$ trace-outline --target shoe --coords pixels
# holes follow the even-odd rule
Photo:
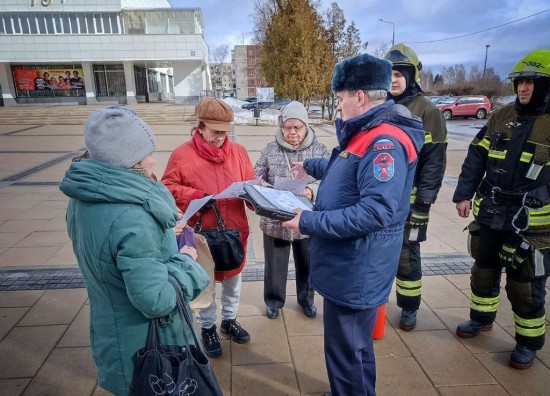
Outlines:
[[[246,343],[250,341],[250,336],[248,332],[242,328],[238,322],[234,319],[228,320],[223,319],[221,323],[220,329],[223,334],[229,335],[232,340],[237,343],[242,344]]]
[[[266,307],[266,314],[269,319],[276,319],[279,315],[279,309],[270,307]]]
[[[213,325],[210,329],[202,328],[201,333],[204,350],[207,356],[212,357],[218,357],[222,355],[222,348],[220,342],[219,337],[216,330],[216,325]]]
[[[401,329],[405,331],[409,331],[413,330],[416,326],[416,319],[417,311],[415,310],[402,310],[401,318],[400,321],[399,325],[400,329]]]
[[[519,369],[528,369],[533,365],[536,354],[536,351],[528,348],[528,347],[518,344],[517,343],[510,357],[509,361],[509,365],[514,368]]]
[[[464,338],[471,338],[476,336],[482,331],[491,331],[493,327],[493,324],[483,324],[479,322],[471,320],[469,320],[462,323],[457,326],[456,333],[459,337]]]
[[[307,307],[303,307],[303,311],[306,316],[310,318],[315,318],[317,314],[317,307],[314,305],[316,304],[313,304]]]

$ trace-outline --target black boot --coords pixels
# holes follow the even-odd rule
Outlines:
[[[493,324],[483,324],[479,322],[471,320],[469,320],[462,323],[457,326],[456,333],[459,337],[464,338],[471,338],[476,336],[482,331],[491,331],[493,327]]]
[[[402,312],[399,326],[400,328],[401,329],[405,331],[409,331],[413,330],[416,326],[416,319],[417,311],[415,310],[411,311],[407,310],[402,310]]]
[[[216,325],[213,325],[210,329],[202,328],[201,332],[202,340],[204,348],[205,353],[210,357],[218,357],[222,355],[222,349],[218,335],[216,329]]]
[[[536,351],[528,348],[528,347],[518,344],[517,343],[510,357],[509,364],[512,367],[518,369],[528,369],[533,365],[536,354]]]
[[[242,344],[246,343],[250,341],[250,335],[245,329],[241,327],[239,323],[234,319],[229,320],[223,319],[221,323],[220,329],[223,334],[229,335],[232,340],[237,343]]]

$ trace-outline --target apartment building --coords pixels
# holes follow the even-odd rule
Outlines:
[[[236,45],[232,51],[232,62],[235,84],[236,97],[239,99],[243,99],[252,96],[256,96],[256,87],[267,87],[267,83],[264,78],[261,72],[261,45]]]
[[[3,105],[10,106],[32,103],[64,103],[95,104],[99,102],[111,102],[127,104],[151,100],[173,100],[177,103],[196,103],[202,94],[212,89],[208,61],[208,48],[203,35],[204,25],[201,8],[172,8],[167,0],[3,0],[0,4],[0,86]]]
[[[227,97],[234,97],[234,86],[232,68],[232,63],[210,63],[210,69],[212,81],[212,85],[213,95],[220,98]]]

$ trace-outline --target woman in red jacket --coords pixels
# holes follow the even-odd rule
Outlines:
[[[162,181],[171,192],[179,208],[184,212],[192,200],[220,193],[234,182],[255,179],[256,177],[246,149],[239,144],[230,141],[226,133],[232,129],[230,123],[233,119],[233,113],[230,107],[221,100],[211,97],[203,97],[195,107],[195,114],[198,120],[197,126],[193,128],[192,139],[176,148],[169,159]],[[246,260],[246,249],[249,229],[243,200],[236,198],[216,200],[216,204],[227,228],[235,228],[239,230],[245,253],[245,257],[238,269],[225,272],[215,272],[215,280],[221,282],[221,305],[222,321],[220,327],[221,332],[229,335],[236,343],[247,343],[251,336],[236,321],[240,298],[241,284],[241,273]],[[216,305],[214,301],[210,306],[197,312],[197,321],[202,327],[201,333],[205,351],[210,357],[218,357],[223,353],[216,329]],[[216,216],[211,208],[202,213],[202,229],[216,229]],[[188,221],[190,226],[195,226],[198,216],[197,214]]]

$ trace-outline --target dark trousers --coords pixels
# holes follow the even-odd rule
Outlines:
[[[499,252],[506,241],[514,232],[508,231],[494,230],[485,226],[480,227],[480,247],[478,255],[472,268],[471,283],[471,293],[479,298],[487,299],[499,297],[502,271],[502,265],[499,260]],[[528,266],[533,264],[529,257],[518,269],[506,268],[506,292],[514,313],[522,320],[527,320],[544,317],[545,313],[546,276],[538,278],[534,278],[530,275]],[[544,346],[545,335],[528,336],[516,333],[515,338],[518,343],[538,351]],[[470,311],[470,318],[481,323],[490,324],[496,319],[497,310],[479,310],[472,304]],[[516,331],[518,319],[516,318]]]
[[[421,287],[411,286],[407,287],[407,282],[415,282],[415,284],[422,279],[422,269],[421,260],[420,243],[416,241],[408,241],[408,238],[404,238],[398,266],[397,276],[396,277],[407,290],[414,291],[416,295],[407,295],[399,292],[398,288],[396,289],[397,305],[404,310],[413,311],[418,310],[421,302]]]
[[[343,307],[324,299],[324,344],[326,365],[331,389],[333,396],[375,396],[376,373],[372,334],[376,319],[377,307],[363,310],[352,309]]]
[[[273,308],[281,308],[285,305],[290,247],[292,246],[295,267],[297,300],[299,305],[303,307],[310,307],[314,302],[314,292],[309,283],[309,238],[290,241],[274,238],[264,234],[263,237],[265,264],[264,277],[264,301],[267,306]]]

